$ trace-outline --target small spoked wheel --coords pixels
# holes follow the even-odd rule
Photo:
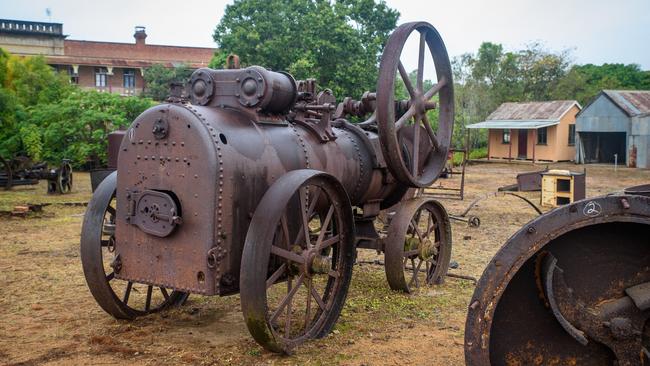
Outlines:
[[[184,292],[174,291],[161,287],[116,279],[114,270],[119,264],[114,255],[116,246],[115,236],[116,212],[115,197],[117,178],[117,173],[113,171],[98,187],[89,203],[83,222],[81,238],[81,259],[85,277],[91,293],[102,309],[116,318],[123,319],[133,319],[137,317],[158,311],[170,306],[182,305],[190,294]]]
[[[13,174],[10,162],[6,160],[0,156],[0,186],[7,190],[11,189],[13,185]]]
[[[351,277],[355,254],[352,212],[348,198],[339,182],[331,176],[321,172],[305,169],[287,173],[268,189],[255,212],[247,234],[242,257],[240,281],[242,311],[249,331],[257,342],[270,351],[290,353],[293,348],[307,340],[324,336],[330,331],[338,318],[346,297]]]
[[[418,198],[403,202],[392,219],[388,231],[385,248],[385,267],[387,279],[391,289],[411,293],[425,284],[436,284],[442,281],[448,270],[451,254],[451,228],[448,216],[442,205],[434,200],[426,198]]]
[[[64,160],[59,170],[57,178],[57,189],[58,193],[62,193],[63,194],[71,192],[73,183],[73,173],[71,165],[68,161]]]
[[[388,168],[398,181],[412,187],[426,187],[433,183],[445,166],[452,136],[454,108],[452,70],[445,46],[437,30],[427,22],[413,22],[401,25],[390,35],[381,59],[377,89],[377,118],[379,135],[383,154],[388,164]],[[415,72],[415,86],[401,59],[403,48],[412,33],[419,35],[419,49],[417,65]],[[429,54],[432,58],[438,83],[429,86],[425,81],[425,60]],[[408,100],[398,101],[395,96],[396,81],[403,84],[406,90]]]

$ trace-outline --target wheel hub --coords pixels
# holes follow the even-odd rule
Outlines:
[[[421,244],[419,248],[419,254],[420,259],[426,259],[432,257],[436,254],[437,254],[437,249],[436,245],[433,241],[428,238],[426,238]]]
[[[324,274],[328,273],[331,269],[332,261],[330,257],[316,254],[311,257],[310,264],[310,270],[311,274]]]

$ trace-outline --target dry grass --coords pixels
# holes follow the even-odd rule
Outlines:
[[[461,365],[463,361],[463,331],[466,306],[473,291],[472,282],[449,278],[444,285],[423,289],[413,296],[389,291],[382,267],[374,265],[355,265],[353,281],[347,303],[333,333],[323,339],[308,343],[289,358],[264,352],[248,335],[240,311],[238,296],[224,298],[192,296],[184,307],[127,322],[113,319],[98,307],[85,286],[78,252],[78,241],[84,207],[52,205],[44,208],[51,215],[22,219],[0,219],[0,338],[0,356],[3,363],[14,364],[215,364],[219,365],[242,364],[306,364],[385,365],[409,363],[415,365]],[[462,223],[453,223],[454,247],[452,257],[461,266],[452,272],[479,277],[486,263],[510,235],[535,216],[534,211],[524,203],[514,198],[493,198],[482,202],[472,213],[481,217],[482,227],[473,230]],[[518,172],[540,169],[531,165],[483,164],[468,167],[466,201],[445,200],[444,204],[451,213],[459,213],[476,197],[504,185],[513,183]],[[75,194],[64,196],[47,196],[44,184],[0,193],[0,208],[5,210],[19,204],[88,201],[90,194],[88,174],[75,174]],[[611,166],[589,166],[587,182],[589,197],[650,181],[650,171],[621,169],[615,175]],[[366,259],[381,258],[365,250],[362,255]],[[538,193],[529,193],[528,197],[538,200]],[[446,180],[444,184],[454,184],[453,180]],[[574,169],[575,165],[560,165]]]

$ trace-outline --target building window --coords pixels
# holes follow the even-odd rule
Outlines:
[[[126,89],[134,89],[135,87],[135,70],[133,69],[124,69],[123,74],[123,87]]]
[[[70,78],[70,83],[73,84],[78,84],[79,82],[79,75],[74,72],[74,69],[72,65],[68,65],[68,67],[67,72]]]
[[[569,126],[568,145],[572,146],[575,145],[575,136],[576,132],[575,128],[575,124],[570,124]]]
[[[503,130],[502,139],[502,143],[505,144],[510,144],[510,139],[511,137],[510,130]]]
[[[95,86],[101,88],[107,87],[107,78],[108,72],[107,68],[103,67],[98,67],[96,68],[95,69]]]
[[[540,145],[546,145],[547,143],[547,128],[545,127],[537,130],[537,144]]]

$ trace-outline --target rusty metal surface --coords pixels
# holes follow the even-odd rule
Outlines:
[[[123,292],[116,293],[116,281],[115,272],[119,272],[119,257],[114,255],[115,205],[115,193],[117,182],[117,173],[113,172],[102,181],[89,203],[83,221],[80,245],[80,250],[82,265],[85,277],[91,293],[99,305],[108,313],[119,319],[132,319],[136,317],[161,310],[167,307],[182,304],[187,298],[188,294],[176,291],[168,292],[163,286],[158,289],[164,294],[159,303],[152,303],[152,296],[153,286],[147,286],[146,299],[141,308],[135,307],[132,293],[133,283],[129,281]],[[105,260],[110,257],[112,267],[105,268]],[[131,305],[128,304],[131,297]]]
[[[12,188],[13,186],[34,185],[38,184],[39,180],[47,180],[47,194],[63,194],[68,193],[72,190],[73,184],[73,171],[69,159],[63,159],[60,165],[55,168],[50,168],[46,162],[34,163],[30,158],[23,156],[17,156],[10,159],[5,159],[0,156],[0,186],[7,190]]]
[[[577,105],[576,100],[557,100],[559,101],[536,102],[507,102],[502,104],[493,112],[487,117],[486,121],[529,120],[546,120],[555,121],[560,119],[573,105]]]
[[[313,169],[301,169],[287,173],[269,188],[255,211],[246,237],[241,272],[241,303],[245,321],[250,332],[256,341],[272,351],[290,352],[298,344],[307,339],[321,337],[329,332],[338,318],[346,296],[355,256],[354,229],[351,207],[343,186],[333,177]],[[295,294],[302,287],[309,293],[306,304],[299,303]],[[279,290],[281,294],[274,302],[273,295]]]
[[[443,206],[436,200],[421,197],[401,203],[389,225],[387,237],[384,241],[386,274],[389,285],[394,290],[410,293],[426,283],[438,283],[443,280],[449,267],[452,247],[451,226],[448,216]],[[424,279],[419,278],[420,273],[424,274]]]
[[[453,97],[450,65],[444,46],[435,29],[426,23],[410,23],[398,28],[396,33],[407,35],[416,29],[423,32],[421,59],[426,42],[435,61],[440,82],[424,95],[414,96],[409,101],[391,100],[392,113],[414,113],[423,122],[394,129],[377,119],[378,94],[366,91],[359,102],[347,97],[340,105],[329,89],[320,90],[313,79],[295,81],[291,75],[254,66],[242,69],[198,69],[191,77],[187,98],[173,98],[142,113],[125,133],[118,151],[111,150],[109,156],[117,158],[115,202],[109,248],[113,257],[111,279],[134,285],[145,284],[148,293],[157,288],[209,295],[228,295],[240,292],[248,327],[256,340],[269,350],[287,352],[304,340],[325,335],[336,321],[345,298],[354,255],[354,220],[367,223],[358,234],[368,248],[383,249],[381,238],[371,223],[381,211],[409,198],[410,187],[438,177],[437,157],[440,153],[444,165],[451,135]],[[313,309],[307,304],[303,331],[281,330],[274,317],[266,318],[269,303],[264,289],[278,283],[289,286],[287,297],[278,305],[282,310],[291,300],[290,291],[305,284],[312,291],[312,278],[321,276],[327,281],[320,295],[307,297],[319,306]],[[113,308],[121,306],[102,283],[106,278],[87,276],[91,290],[104,309],[116,317],[125,317]],[[272,238],[281,220],[297,244],[280,251]],[[429,100],[437,93],[440,100],[440,127],[436,136],[423,113],[437,105]],[[431,204],[436,217],[436,234],[451,236],[444,208]],[[382,136],[390,136],[392,144],[404,150],[407,159],[398,161],[384,152]],[[84,229],[96,234],[104,213],[94,209]],[[422,173],[411,173],[418,181],[399,179],[393,172],[422,166]],[[422,249],[422,255],[429,258],[439,243],[430,240]],[[448,252],[440,250],[440,265],[430,268],[446,268]],[[366,119],[356,126],[345,119],[352,117]],[[321,220],[322,229],[313,229],[310,220]],[[315,205],[302,211],[303,198]],[[334,210],[327,220],[327,201]],[[311,196],[320,191],[325,192],[319,200]],[[286,271],[274,276],[284,262]],[[298,238],[303,227],[305,244]],[[417,90],[423,93],[420,74]],[[309,246],[323,241],[327,247]],[[324,221],[337,223],[329,228]],[[331,234],[341,240],[331,242]],[[442,277],[432,270],[432,277]],[[91,233],[87,240],[93,246]],[[285,210],[280,218],[277,210]]]
[[[540,191],[542,182],[542,173],[547,172],[548,168],[546,170],[540,171],[521,173],[518,174],[516,178],[517,180],[517,191]]]
[[[117,168],[118,161],[118,157],[120,149],[121,144],[126,132],[125,130],[117,130],[108,134],[107,159],[107,168],[113,169]]]
[[[383,154],[393,175],[403,184],[415,187],[424,187],[433,183],[443,170],[451,142],[454,112],[452,71],[445,46],[436,29],[427,22],[413,22],[401,25],[390,35],[381,59],[377,91],[377,106],[376,115]],[[400,60],[404,45],[412,33],[419,34],[420,42],[416,86],[412,85],[409,77]],[[428,90],[423,90],[424,61],[427,47],[434,61],[438,82]],[[398,71],[409,94],[408,108],[401,114],[396,107],[394,91]],[[439,111],[437,132],[433,130],[426,112],[435,108]],[[404,145],[399,137],[405,133],[411,136],[412,144]],[[438,95],[438,104],[431,102],[434,95]]]
[[[172,236],[163,239],[153,237],[130,225],[118,225],[116,236],[118,240],[117,250],[124,257],[123,270],[118,276],[130,280],[155,283],[196,293],[212,294],[237,292],[239,284],[239,269],[245,233],[257,204],[268,187],[288,171],[307,168],[328,172],[340,180],[354,205],[374,199],[390,196],[399,186],[395,183],[386,183],[383,172],[374,166],[372,155],[376,154],[364,139],[344,128],[331,127],[338,139],[323,144],[315,133],[299,124],[287,123],[275,123],[256,124],[241,113],[234,110],[175,104],[155,107],[139,117],[129,131],[129,138],[124,140],[119,157],[118,201],[128,202],[127,193],[149,189],[173,192],[179,201],[183,212],[182,221]],[[164,116],[169,119],[169,135],[160,141],[152,136],[153,123]],[[214,268],[207,267],[207,253],[214,247],[223,252],[222,258]],[[118,208],[118,221],[127,219],[127,205]],[[377,135],[369,131],[364,134],[366,139],[377,139]],[[137,245],[119,245],[123,242]]]
[[[626,194],[641,195],[645,196],[650,197],[650,184],[642,184],[644,185],[640,185],[626,188],[624,191]]]
[[[619,365],[639,365],[647,362],[649,311],[636,307],[626,292],[650,281],[650,247],[646,244],[650,232],[650,198],[636,195],[611,195],[577,202],[549,212],[535,219],[514,234],[490,262],[479,282],[469,307],[465,335],[465,355],[467,365],[544,364],[611,364],[616,360]]]

